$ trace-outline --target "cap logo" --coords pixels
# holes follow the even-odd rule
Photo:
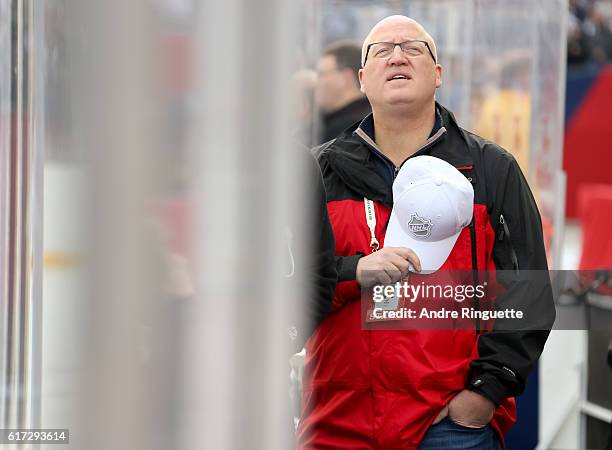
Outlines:
[[[429,237],[431,233],[432,223],[430,220],[422,218],[415,213],[412,213],[409,220],[408,224],[408,229],[415,237],[420,238],[425,238]]]

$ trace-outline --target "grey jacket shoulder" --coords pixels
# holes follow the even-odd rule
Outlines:
[[[336,140],[336,138],[319,145],[314,147],[310,150],[314,157],[319,161],[321,157],[324,152],[329,149]]]

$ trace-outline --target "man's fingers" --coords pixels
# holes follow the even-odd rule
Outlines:
[[[395,247],[381,249],[380,251],[364,257],[359,260],[357,267],[357,281],[363,287],[369,287],[374,284],[390,284],[402,280],[408,272],[410,264],[417,271],[421,270],[420,262],[417,256],[411,249]]]
[[[477,393],[467,390],[463,390],[452,399],[448,405],[448,415],[452,421],[460,425],[470,428],[481,428],[487,425],[493,416],[495,411],[495,405],[488,399]]]
[[[390,278],[391,282],[396,282],[401,280],[403,275],[403,271],[397,267],[396,266],[393,262],[389,262],[383,266],[383,270],[388,276]]]
[[[376,284],[389,285],[393,283],[393,281],[389,275],[383,270],[378,270],[375,276],[375,282],[371,284]]]
[[[420,272],[422,269],[420,261],[418,257],[414,251],[408,248],[402,247],[391,247],[390,249],[397,255],[410,262],[410,263],[416,271]]]
[[[404,275],[408,272],[409,266],[410,264],[408,260],[399,255],[395,254],[390,254],[389,257],[389,262],[395,266],[401,273],[403,275]]]
[[[409,257],[410,258],[408,258],[414,269],[418,272],[420,272],[422,269],[420,261],[417,255],[413,252],[412,251]]]

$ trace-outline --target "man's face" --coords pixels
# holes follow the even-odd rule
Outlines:
[[[428,52],[418,56],[408,56],[403,53],[399,46],[396,46],[391,56],[385,59],[376,59],[369,53],[365,66],[359,71],[359,78],[362,92],[367,96],[373,108],[380,107],[407,106],[411,105],[424,106],[433,101],[436,88],[441,86],[441,66],[435,63]],[[427,40],[420,28],[413,23],[402,21],[385,23],[373,32],[366,44],[378,42],[388,42],[399,43],[409,40]]]
[[[325,55],[319,60],[318,71],[317,96],[319,105],[323,111],[330,112],[336,109],[336,105],[339,93],[343,93],[347,88],[347,77],[348,69],[338,69],[337,62],[335,56],[331,55]]]

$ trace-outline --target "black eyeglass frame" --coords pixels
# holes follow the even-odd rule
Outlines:
[[[400,43],[384,42],[377,42],[371,43],[367,46],[366,51],[365,57],[363,62],[362,67],[365,67],[369,53],[370,49],[373,45],[382,44],[394,44],[393,50],[394,52],[395,46],[400,46],[400,50],[402,45],[407,43],[414,42],[419,42],[425,44],[434,63],[437,64],[436,58],[435,58],[433,53],[427,41],[421,40],[408,40]]]

